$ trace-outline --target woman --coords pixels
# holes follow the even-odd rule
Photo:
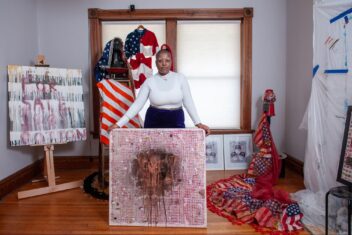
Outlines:
[[[182,104],[186,108],[192,120],[197,127],[203,129],[208,136],[209,132],[209,127],[201,123],[199,118],[192,98],[187,80],[183,75],[170,71],[172,68],[172,56],[170,50],[166,48],[163,48],[164,44],[156,55],[156,65],[159,73],[147,79],[143,84],[136,100],[123,117],[114,125],[110,126],[109,131],[112,129],[122,127],[142,109],[148,98],[149,98],[151,104],[147,111],[145,119],[144,128],[185,128],[184,115]]]

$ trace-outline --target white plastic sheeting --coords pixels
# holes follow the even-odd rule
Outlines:
[[[303,221],[305,224],[324,227],[325,221],[325,194],[330,188],[340,185],[336,180],[346,118],[347,106],[352,104],[352,0],[330,0],[326,1],[318,0],[314,4],[313,10],[314,16],[314,34],[313,38],[315,75],[312,81],[312,88],[311,95],[306,113],[301,126],[306,126],[308,131],[304,168],[304,181],[307,189],[296,193],[293,196],[299,203],[304,215]],[[336,215],[336,211],[340,203],[336,201],[330,204],[330,210],[332,216]]]

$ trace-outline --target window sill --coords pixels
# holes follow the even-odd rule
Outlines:
[[[210,131],[211,135],[216,134],[251,134],[255,132],[255,130],[249,130],[233,129],[211,129]]]

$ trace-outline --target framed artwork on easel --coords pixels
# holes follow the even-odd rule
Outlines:
[[[70,69],[9,65],[8,68],[8,91],[10,146],[37,145],[58,144],[75,141],[86,140],[86,134],[83,95],[82,78],[82,74],[80,69]]]
[[[352,121],[351,123],[352,106],[349,106],[347,112],[345,128],[343,141],[340,159],[338,172],[337,181],[346,185],[352,187]]]

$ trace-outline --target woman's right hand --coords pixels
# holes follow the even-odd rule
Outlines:
[[[117,128],[121,128],[116,124],[111,125],[108,129],[108,133],[109,132],[113,129]]]

